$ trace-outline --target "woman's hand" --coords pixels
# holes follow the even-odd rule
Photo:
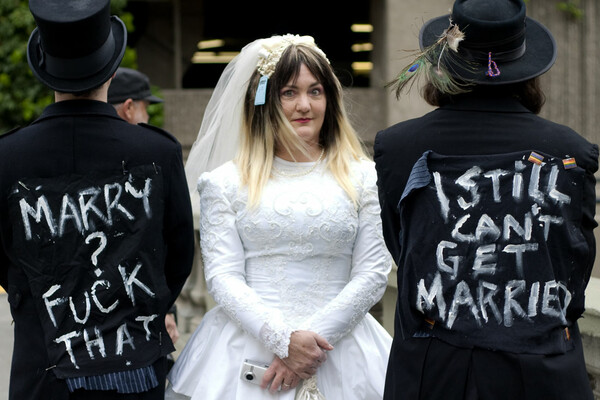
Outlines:
[[[168,333],[174,345],[176,343],[180,335],[177,326],[175,319],[175,317],[173,313],[168,313],[165,317],[165,326]]]
[[[283,391],[295,388],[300,383],[300,377],[291,370],[279,357],[275,357],[275,358],[265,373],[261,382],[261,388],[266,389],[270,383],[269,391],[274,394],[279,388]]]
[[[310,331],[295,331],[291,334],[288,355],[289,356],[281,360],[302,379],[306,379],[315,374],[319,366],[326,361],[327,357],[326,351],[334,349],[322,336]]]

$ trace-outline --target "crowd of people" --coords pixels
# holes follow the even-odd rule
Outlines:
[[[208,102],[198,136],[184,165],[180,143],[167,132],[148,124],[148,105],[163,101],[151,93],[148,76],[120,66],[128,36],[122,20],[110,14],[110,0],[28,1],[37,26],[29,40],[27,54],[32,73],[55,93],[55,100],[32,125],[0,135],[0,284],[8,293],[15,334],[9,399],[239,400],[437,400],[592,400],[593,396],[586,370],[578,324],[595,255],[595,173],[598,168],[598,147],[569,128],[537,116],[545,101],[539,78],[556,62],[556,45],[548,28],[527,16],[524,0],[456,0],[450,13],[425,22],[419,36],[420,50],[389,84],[399,98],[419,80],[425,100],[436,108],[422,117],[398,123],[376,134],[372,160],[346,114],[342,87],[327,56],[310,36],[287,34],[258,39],[246,45],[226,67]],[[172,367],[166,363],[178,337],[174,304],[192,267],[194,244],[192,206],[198,210],[200,244],[207,288],[217,305],[207,312]],[[393,338],[368,311],[382,299],[393,263],[397,266],[398,291]]]

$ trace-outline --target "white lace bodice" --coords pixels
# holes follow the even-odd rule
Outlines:
[[[239,175],[234,164],[230,162],[201,177],[198,185],[201,207],[200,227],[201,245],[208,289],[218,304],[247,332],[257,338],[270,350],[282,358],[287,357],[290,335],[294,330],[307,329],[322,335],[333,344],[352,330],[384,293],[392,262],[382,238],[375,169],[371,161],[353,163],[352,174],[359,201],[356,207],[323,164],[317,166],[309,175],[291,177],[274,174],[265,187],[258,208],[250,210],[246,208],[247,191],[239,186]],[[294,163],[275,158],[275,170],[291,173],[309,170],[313,163]]]

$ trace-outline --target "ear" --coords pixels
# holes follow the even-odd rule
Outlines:
[[[118,115],[123,119],[128,122],[131,123],[133,116],[134,112],[133,107],[133,101],[130,97],[128,99],[119,104],[115,107]]]
[[[124,113],[127,117],[129,119],[131,118],[134,110],[133,111],[134,106],[133,101],[131,98],[129,98],[123,102],[123,111]]]

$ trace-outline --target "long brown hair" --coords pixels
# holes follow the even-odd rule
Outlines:
[[[291,80],[297,79],[302,65],[305,65],[323,87],[326,98],[326,108],[323,125],[319,137],[319,144],[324,150],[328,160],[327,165],[338,182],[352,200],[356,202],[356,193],[349,177],[351,161],[366,157],[358,136],[348,121],[343,102],[341,85],[327,60],[320,52],[309,46],[301,44],[292,44],[283,52],[274,72],[268,80],[265,105],[254,106],[255,95],[261,75],[257,70],[252,75],[244,98],[243,131],[241,145],[235,160],[240,172],[242,184],[248,185],[248,203],[251,208],[258,203],[264,186],[270,176],[276,146],[282,146],[287,150],[296,149],[306,153],[303,141],[298,137],[283,112],[280,100],[280,90]]]
[[[508,95],[518,99],[528,110],[538,115],[546,101],[546,97],[541,87],[539,76],[525,81],[512,84],[494,86],[482,85],[477,85],[471,86],[470,92],[488,93],[498,95]],[[462,95],[449,95],[442,92],[428,81],[423,88],[421,93],[426,102],[433,106],[441,106],[453,102],[455,98]]]

